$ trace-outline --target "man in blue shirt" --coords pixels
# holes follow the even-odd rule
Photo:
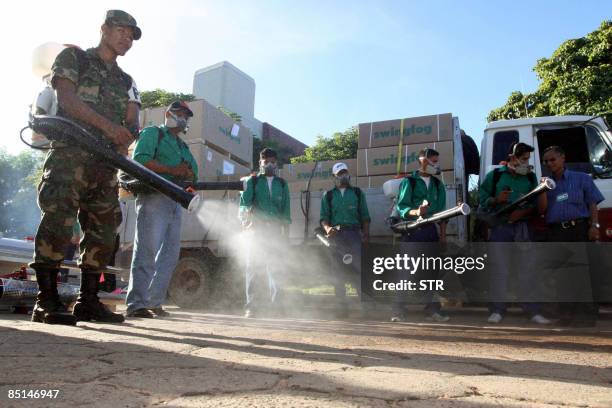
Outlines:
[[[538,203],[539,211],[544,214],[548,229],[547,240],[551,242],[586,242],[599,240],[600,236],[597,205],[604,200],[602,193],[598,190],[589,174],[569,170],[565,168],[565,153],[560,146],[550,146],[544,150],[543,163],[549,169],[556,184],[556,188],[540,196]],[[595,326],[597,310],[593,303],[563,303],[561,307],[562,318],[560,324],[578,327]]]

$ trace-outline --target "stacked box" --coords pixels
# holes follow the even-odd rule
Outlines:
[[[399,150],[398,146],[389,146],[369,149],[359,149],[357,155],[357,176],[362,177],[368,176],[389,175],[393,175],[397,174],[397,164],[399,156]],[[403,145],[401,150],[400,173],[408,173],[418,169],[420,165],[418,158],[418,152],[427,147],[437,150],[440,154],[439,159],[439,164],[442,170],[452,170],[454,166],[453,141],[445,141],[443,142],[437,142],[418,144]]]
[[[403,132],[401,132],[401,119],[369,123],[363,123],[359,125],[358,157],[358,177],[390,176],[398,174],[398,160],[399,162],[399,173],[410,173],[420,167],[418,156],[419,151],[427,147],[432,148],[440,152],[440,165],[442,170],[453,170],[454,164],[453,127],[451,113],[403,119]],[[380,184],[380,179],[370,179],[367,185],[373,185]]]
[[[252,167],[253,139],[251,131],[245,126],[236,122],[218,109],[204,100],[196,100],[188,103],[195,116],[190,119],[188,132],[180,136],[185,140],[200,141],[216,150],[227,154],[236,162],[244,166]],[[165,113],[165,107],[145,109],[141,114],[141,128],[149,126],[157,126],[164,123]]]
[[[334,187],[334,177],[332,171],[333,165],[339,162],[347,164],[351,176],[355,181],[357,174],[357,159],[344,159],[342,160],[334,160],[318,162],[310,183],[310,191],[327,190]],[[284,165],[279,171],[279,176],[283,178],[288,184],[291,192],[296,192],[305,191],[312,173],[315,162],[307,162],[309,163],[291,164]]]
[[[381,176],[375,176],[357,177],[356,180],[355,185],[363,189],[373,188],[374,189],[382,188],[383,184],[387,181],[392,179],[396,176],[390,175],[385,175]],[[448,171],[444,171],[437,177],[442,180],[445,185],[454,184],[455,182],[453,169]]]
[[[445,114],[408,118],[404,119],[403,138],[402,144],[410,144],[449,141],[453,140],[452,116],[449,112]],[[358,149],[367,149],[386,146],[399,146],[400,138],[401,119],[369,123],[363,123],[359,125],[359,134]]]

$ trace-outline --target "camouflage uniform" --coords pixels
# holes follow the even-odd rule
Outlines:
[[[105,269],[113,252],[116,229],[122,219],[118,201],[116,170],[95,159],[82,149],[53,142],[53,149],[48,153],[41,182],[38,189],[38,203],[43,215],[36,236],[34,261],[32,267],[57,267],[63,258],[64,249],[69,242],[77,215],[84,235],[80,245],[80,264],[82,269],[95,270]],[[121,125],[125,117],[129,98],[128,91],[132,83],[131,78],[120,69],[116,63],[108,66],[99,57],[93,47],[85,52],[75,48],[67,48],[58,55],[52,69],[52,83],[59,78],[68,79],[77,85],[76,93],[80,99],[99,114],[117,124]],[[98,137],[104,137],[99,129],[80,123]],[[59,116],[70,117],[60,108],[58,112]]]

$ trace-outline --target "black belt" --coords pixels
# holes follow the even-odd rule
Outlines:
[[[548,224],[548,227],[551,228],[562,229],[566,229],[573,228],[577,226],[585,223],[589,223],[590,219],[588,218],[578,218],[580,219],[576,219],[565,221],[558,223],[554,223]]]

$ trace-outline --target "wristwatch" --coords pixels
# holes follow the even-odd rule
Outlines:
[[[600,229],[600,224],[598,223],[591,223],[591,227],[595,227],[596,229]]]

